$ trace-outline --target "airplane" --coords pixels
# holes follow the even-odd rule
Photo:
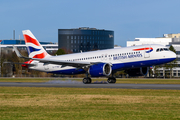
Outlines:
[[[101,50],[86,52],[77,53],[61,55],[57,56],[52,56],[48,54],[35,37],[30,30],[22,30],[29,56],[27,57],[21,55],[16,47],[14,45],[13,47],[18,57],[23,58],[29,59],[29,61],[24,62],[21,66],[34,70],[43,71],[43,72],[59,74],[71,75],[80,74],[84,74],[87,76],[81,81],[85,84],[92,83],[91,77],[102,77],[104,76],[108,78],[107,83],[116,83],[116,78],[112,75],[118,71],[125,70],[128,74],[133,76],[146,75],[148,72],[148,68],[151,66],[163,64],[170,62],[176,59],[176,54],[168,49],[168,48],[162,45],[152,44],[134,46],[111,49]]]

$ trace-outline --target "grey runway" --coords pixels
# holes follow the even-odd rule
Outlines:
[[[65,83],[59,82],[61,83],[55,82],[47,82],[41,83],[35,82],[37,83],[29,82],[0,82],[0,86],[3,87],[61,87],[78,88],[108,88],[125,89],[165,89],[176,90],[180,90],[180,84],[103,84],[105,83],[99,84],[101,83],[95,84],[96,83],[88,84],[84,84],[80,82],[69,82],[71,83],[63,82]]]

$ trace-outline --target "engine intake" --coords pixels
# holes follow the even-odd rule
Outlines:
[[[97,64],[90,66],[89,71],[89,75],[90,73],[91,77],[95,77],[108,76],[111,74],[112,70],[111,65],[107,63],[100,63],[98,64]]]

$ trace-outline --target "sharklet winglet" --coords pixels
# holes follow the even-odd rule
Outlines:
[[[22,56],[18,50],[17,47],[16,48],[13,44],[13,49],[14,49],[16,54],[18,57],[27,59],[31,59],[32,58]]]

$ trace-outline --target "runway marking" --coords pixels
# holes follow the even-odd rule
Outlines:
[[[35,82],[37,83],[29,82],[0,82],[0,86],[7,87],[62,87],[79,88],[108,88],[125,89],[165,89],[176,90],[180,90],[180,84],[123,84],[125,83],[121,84],[98,84],[100,83],[94,84],[96,83],[92,84],[84,84],[81,82],[75,82],[71,83],[63,82],[65,83],[60,82],[62,83],[54,82],[55,83],[51,82],[47,82],[41,83]]]

